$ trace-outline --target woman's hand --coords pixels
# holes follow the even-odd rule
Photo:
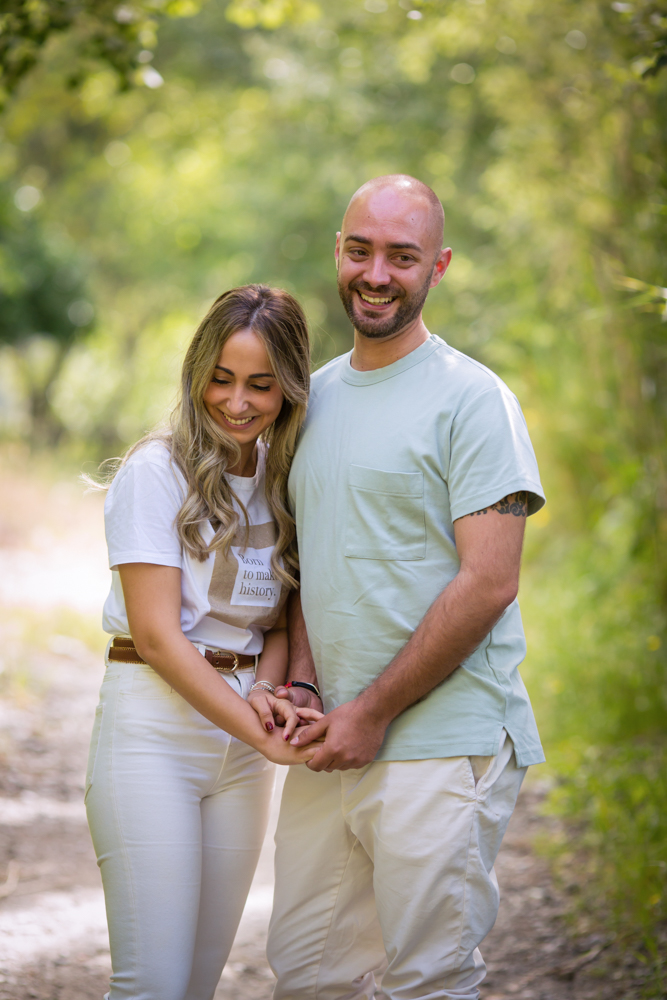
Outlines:
[[[249,693],[246,700],[258,715],[263,727],[267,732],[271,732],[274,728],[275,724],[273,710],[273,703],[277,701],[267,690],[258,688]]]
[[[296,708],[288,699],[272,697],[272,710],[277,725],[282,728],[284,741],[288,741],[299,725],[302,728],[304,723],[309,724],[323,718],[323,713],[309,708]]]
[[[321,713],[308,708],[296,708],[288,698],[278,698],[272,695],[268,691],[258,688],[251,692],[246,700],[257,713],[264,729],[268,732],[272,732],[275,726],[280,727],[283,740],[288,741],[301,721],[314,722],[323,717]]]
[[[294,747],[283,739],[283,730],[279,728],[274,728],[271,733],[266,733],[265,740],[257,748],[271,761],[277,764],[288,765],[306,764],[320,750],[320,744],[315,742],[310,746],[300,749]]]
[[[286,742],[299,724],[299,716],[297,710],[289,700],[277,698],[265,689],[257,688],[247,696],[248,703],[258,715],[264,729],[270,734],[276,726],[281,727],[281,735]]]

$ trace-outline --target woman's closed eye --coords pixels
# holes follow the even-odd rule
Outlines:
[[[265,392],[269,391],[272,387],[269,385],[251,384],[249,388],[260,391]],[[212,377],[211,381],[217,385],[227,385],[231,384],[229,379],[220,378],[216,377]]]

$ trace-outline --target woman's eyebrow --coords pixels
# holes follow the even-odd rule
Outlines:
[[[272,373],[255,373],[248,376],[249,379],[264,378],[276,378]],[[233,376],[235,373],[231,370],[219,365],[215,365],[215,369],[223,371],[228,374]]]

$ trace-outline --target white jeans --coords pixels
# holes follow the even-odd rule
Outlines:
[[[276,839],[276,890],[268,944],[269,960],[278,980],[273,1000],[370,1000],[375,994],[376,976],[382,974],[382,996],[388,1000],[477,1000],[485,969],[478,946],[494,924],[500,897],[493,865],[526,770],[517,768],[511,740],[503,733],[504,741],[496,758],[465,757],[374,763],[355,770],[315,773],[304,767],[292,767],[286,781]]]
[[[233,942],[264,839],[275,769],[262,755],[210,723],[177,694],[149,666],[113,663],[107,665],[93,732],[86,783],[86,805],[92,837],[104,885],[113,970],[108,1000],[211,1000]],[[223,676],[237,692],[245,697],[255,675],[251,672]]]

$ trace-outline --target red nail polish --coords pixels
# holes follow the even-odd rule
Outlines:
[[[268,722],[265,725],[266,730],[269,732],[271,732],[272,731],[274,727],[272,723]]]

